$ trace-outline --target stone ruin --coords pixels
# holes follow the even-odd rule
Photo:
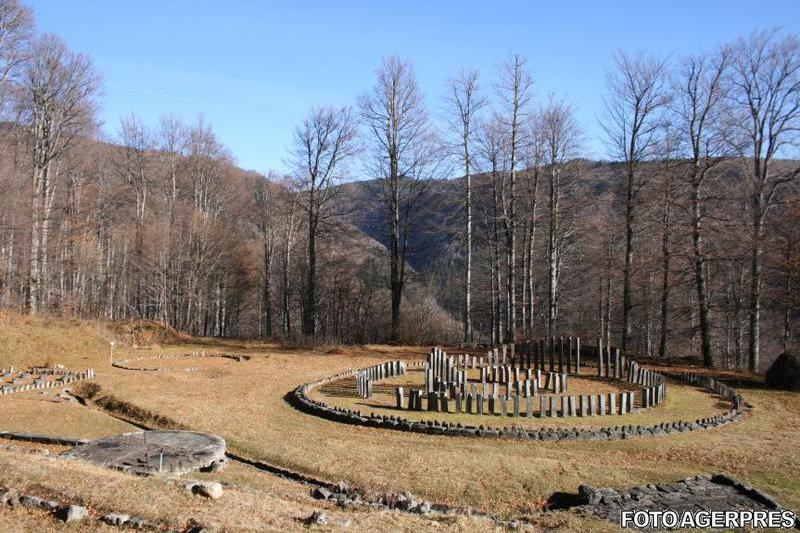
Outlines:
[[[208,353],[204,352],[192,352],[188,354],[154,354],[115,360],[110,363],[113,367],[127,370],[151,372],[158,372],[172,370],[178,370],[192,372],[201,370],[201,368],[196,366],[191,366],[180,369],[172,369],[160,366],[142,367],[133,366],[132,363],[144,361],[176,360],[181,359],[204,358],[217,358],[229,360],[231,362],[241,363],[249,359],[249,356],[215,353]]]
[[[80,380],[92,379],[95,375],[94,369],[90,368],[83,371],[70,371],[60,366],[52,367],[32,367],[26,370],[18,370],[13,367],[0,369],[0,395],[4,395],[38,389],[62,387]]]
[[[218,436],[199,432],[175,430],[152,430],[127,433],[106,437],[79,445],[61,455],[62,458],[84,460],[110,468],[136,474],[164,474],[181,475],[197,470],[215,471],[221,469],[227,462],[225,440]]]
[[[450,356],[438,347],[432,349],[424,363],[425,383],[424,389],[410,389],[407,395],[401,386],[395,390],[395,408],[416,411],[423,411],[423,398],[428,411],[484,415],[558,417],[621,415],[660,404],[666,397],[666,381],[662,375],[647,369],[621,355],[619,349],[603,348],[602,340],[585,351],[596,363],[597,377],[608,382],[615,381],[642,386],[638,396],[632,391],[584,395],[569,395],[568,390],[568,376],[580,373],[582,352],[580,337],[554,338],[516,345],[504,345],[488,350],[486,357],[466,354]],[[468,382],[468,370],[479,370],[480,382]]]
[[[356,376],[356,386],[359,397],[366,398],[371,398],[373,390],[373,382],[388,378],[406,374],[406,362],[397,360],[379,364],[359,370]]]

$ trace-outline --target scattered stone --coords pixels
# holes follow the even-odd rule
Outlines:
[[[19,502],[21,506],[28,507],[40,507],[44,501],[41,498],[31,495],[24,494],[19,497]]]
[[[726,475],[717,475],[712,477],[696,476],[681,481],[656,485],[651,484],[633,487],[619,492],[610,488],[596,489],[587,485],[580,485],[579,490],[580,504],[576,508],[581,511],[618,524],[621,511],[628,510],[666,511],[671,510],[680,512],[688,508],[698,508],[722,511],[732,509],[781,509],[774,499]]]
[[[422,515],[426,515],[431,512],[432,508],[430,501],[424,501],[419,504],[411,509],[411,512]]]
[[[120,526],[124,524],[129,521],[130,517],[129,515],[120,513],[110,513],[102,517],[102,521],[110,525]]]
[[[135,529],[143,529],[148,526],[148,522],[140,518],[132,517],[127,521],[127,525]]]
[[[336,520],[336,524],[341,527],[349,527],[352,523],[351,519],[347,519],[341,518],[343,519],[338,519]]]
[[[326,500],[332,497],[332,492],[324,487],[317,487],[313,489],[311,494],[313,498],[322,500]]]
[[[50,511],[56,511],[59,507],[59,502],[58,502],[54,500],[46,500],[42,502],[42,507]]]
[[[305,520],[306,524],[313,525],[318,525],[322,526],[327,525],[328,521],[327,514],[323,511],[315,511]]]
[[[63,521],[68,523],[83,520],[88,517],[88,512],[86,508],[82,506],[76,505],[70,505],[64,509],[62,516]]]
[[[200,482],[195,482],[187,484],[187,489],[193,494],[216,500],[222,496],[223,490],[221,483],[212,481],[204,481]]]
[[[602,495],[595,489],[591,485],[585,484],[579,486],[578,490],[582,503],[590,505],[594,505],[600,502]]]
[[[10,488],[0,489],[0,504],[7,504],[13,506],[19,504],[19,495],[14,489]]]

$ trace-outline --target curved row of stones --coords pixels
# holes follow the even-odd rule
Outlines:
[[[738,420],[744,412],[744,405],[741,397],[735,389],[712,378],[687,372],[669,373],[670,378],[692,384],[720,396],[730,403],[730,408],[722,414],[690,421],[683,420],[663,423],[650,426],[619,425],[596,428],[540,428],[475,426],[436,420],[410,420],[404,417],[380,415],[374,413],[364,414],[360,411],[330,405],[308,397],[312,390],[330,383],[362,375],[368,369],[352,369],[316,381],[303,384],[292,391],[288,396],[289,401],[299,409],[322,418],[343,423],[418,433],[466,437],[505,438],[527,440],[555,441],[562,440],[610,440],[667,435],[676,432],[685,432],[716,428]],[[410,367],[424,366],[426,362],[408,363],[401,361],[391,361],[374,366],[385,368],[402,368],[403,373]],[[646,379],[657,379],[660,386],[665,384],[666,376],[637,366],[637,376],[650,376]],[[600,353],[605,362],[605,351],[595,346],[595,352]],[[603,364],[607,370],[609,365]]]
[[[0,369],[0,395],[4,395],[38,389],[61,387],[77,381],[91,379],[95,377],[95,371],[91,368],[81,371],[71,371],[59,366],[54,368],[44,367],[33,367],[26,370],[18,370],[13,367]]]
[[[635,392],[629,391],[575,396],[568,394],[568,375],[579,375],[581,365],[581,338],[553,338],[548,341],[503,346],[489,351],[486,358],[465,354],[449,356],[439,348],[433,348],[424,363],[425,385],[424,390],[410,389],[406,405],[403,387],[397,387],[395,393],[396,408],[423,411],[422,401],[425,397],[428,411],[461,413],[483,415],[558,417],[609,415],[624,415],[660,404],[666,397],[666,385],[664,377],[657,373],[640,367],[638,363],[621,356],[618,349],[604,348],[598,338],[598,345],[587,350],[595,358],[599,379],[642,386],[637,408]],[[469,383],[467,374],[470,369],[479,371],[480,383]],[[367,384],[366,393],[361,397],[370,397],[371,385]],[[534,399],[539,398],[537,410]]]
[[[143,361],[171,360],[197,358],[219,358],[228,359],[234,362],[242,362],[246,360],[247,356],[237,355],[212,353],[207,355],[205,352],[193,352],[189,354],[163,354],[147,355],[136,357],[121,359],[112,361],[111,366],[126,370],[151,371],[161,371],[170,370],[170,368],[162,367],[143,367],[129,366],[133,363]],[[200,367],[189,367],[182,370],[189,371],[197,371]]]

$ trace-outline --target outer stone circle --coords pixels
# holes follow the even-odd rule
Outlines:
[[[84,460],[112,468],[139,474],[167,474],[180,475],[199,469],[214,469],[222,467],[226,461],[226,444],[224,439],[212,434],[190,431],[162,430],[157,431],[143,431],[120,434],[103,438],[80,445],[62,454],[64,458]]]

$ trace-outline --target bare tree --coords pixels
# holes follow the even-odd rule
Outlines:
[[[85,133],[93,126],[96,110],[95,97],[99,90],[100,79],[88,57],[70,52],[61,38],[46,33],[36,39],[32,45],[30,59],[26,62],[20,105],[32,139],[33,178],[32,221],[28,309],[33,314],[41,308],[43,292],[42,282],[46,282],[49,224],[58,172],[53,163],[68,150],[78,135]]]
[[[33,16],[31,10],[18,0],[0,0],[0,111],[5,111],[7,88],[9,81],[15,80],[30,52],[29,45],[33,32]]]
[[[272,292],[272,264],[274,251],[275,233],[275,224],[273,211],[276,208],[268,179],[262,179],[256,183],[253,195],[256,208],[256,224],[263,244],[262,275],[262,287],[260,295],[259,332],[260,337],[271,337],[273,333]]]
[[[704,234],[703,221],[706,216],[704,185],[711,170],[729,155],[730,145],[727,141],[729,134],[722,119],[723,105],[725,96],[724,75],[730,61],[729,50],[723,50],[715,54],[709,55],[688,56],[682,60],[680,68],[673,81],[673,95],[675,123],[684,146],[689,167],[686,176],[691,191],[692,259],[699,309],[699,319],[702,357],[705,366],[715,366],[715,356],[712,343],[710,298],[708,292],[708,278],[707,255],[704,248]]]
[[[524,195],[527,209],[525,220],[525,230],[524,241],[527,245],[523,253],[523,279],[522,290],[523,294],[522,303],[523,332],[526,338],[530,338],[534,328],[534,307],[535,271],[534,251],[537,223],[540,179],[545,158],[545,148],[544,129],[542,125],[542,112],[535,114],[529,125],[530,132],[524,159],[527,171],[521,175],[525,185]]]
[[[479,154],[488,167],[491,181],[491,209],[489,214],[490,222],[489,237],[488,241],[491,248],[490,255],[491,340],[493,345],[503,342],[503,316],[502,279],[499,225],[501,213],[500,202],[500,189],[502,185],[502,177],[506,168],[508,141],[505,128],[499,117],[495,115],[479,128],[478,142]]]
[[[575,119],[573,110],[567,103],[551,99],[541,114],[540,126],[544,147],[543,151],[549,186],[548,278],[548,311],[547,328],[548,336],[556,336],[559,302],[559,285],[562,247],[565,234],[561,223],[562,211],[562,197],[564,189],[570,190],[576,177],[574,160],[580,149],[582,133]]]
[[[646,182],[641,164],[653,156],[653,150],[657,145],[657,136],[660,121],[659,112],[667,102],[664,86],[666,71],[665,64],[660,60],[639,55],[633,56],[618,52],[614,57],[616,70],[609,73],[604,101],[606,114],[601,125],[606,134],[611,155],[624,161],[625,173],[624,205],[625,215],[625,258],[623,296],[623,327],[622,350],[628,350],[632,331],[632,283],[637,207],[640,193]]]
[[[359,100],[360,112],[371,138],[374,171],[377,177],[384,203],[387,209],[390,249],[391,339],[397,341],[399,334],[402,294],[406,279],[406,267],[409,254],[409,234],[413,224],[418,204],[433,166],[437,143],[412,66],[395,55],[383,60],[383,67],[376,72],[376,83],[371,92],[362,96]]]
[[[472,177],[473,157],[471,145],[477,122],[476,115],[486,105],[486,101],[481,95],[479,89],[479,73],[474,70],[466,70],[461,72],[457,77],[449,81],[449,104],[456,118],[450,121],[451,126],[458,138],[457,144],[460,159],[464,169],[464,177],[465,185],[463,206],[465,215],[464,240],[465,265],[464,280],[463,328],[463,343],[468,344],[473,342],[471,299],[472,269],[473,226],[472,203]]]
[[[137,116],[132,114],[121,120],[120,125],[119,137],[121,148],[121,157],[116,163],[117,171],[125,183],[129,185],[133,191],[135,197],[137,226],[141,229],[145,216],[145,211],[151,184],[151,179],[149,166],[150,162],[149,156],[155,146],[152,135]]]
[[[784,148],[797,145],[800,140],[800,40],[796,35],[779,36],[776,31],[754,33],[748,38],[737,41],[733,48],[733,62],[731,72],[732,91],[731,96],[735,109],[734,123],[746,140],[745,149],[751,160],[749,190],[752,228],[750,306],[749,369],[755,372],[759,370],[759,361],[762,284],[762,260],[765,220],[782,187],[800,176],[800,167],[782,170],[773,164]]]
[[[300,204],[306,215],[307,230],[306,255],[306,282],[302,321],[303,335],[314,337],[316,331],[317,279],[317,238],[320,225],[336,213],[331,208],[336,185],[341,179],[349,159],[357,153],[356,141],[357,132],[350,108],[315,107],[301,125],[294,131],[294,145],[291,156],[291,163],[295,172],[295,186],[301,193]]]
[[[522,124],[528,116],[532,93],[533,80],[526,66],[526,59],[518,55],[514,55],[500,65],[498,90],[503,108],[502,119],[508,130],[509,144],[508,184],[504,191],[507,195],[503,203],[504,211],[503,217],[506,239],[507,328],[505,342],[512,343],[516,341],[516,235],[517,215],[516,211],[517,193],[516,187],[517,177],[517,166],[525,141]]]
[[[291,338],[293,334],[291,306],[291,278],[290,274],[292,267],[292,256],[296,240],[297,227],[298,223],[297,218],[297,214],[298,194],[290,187],[284,187],[284,202],[286,204],[282,210],[283,240],[283,268],[282,307],[282,324],[283,334],[285,338]]]

